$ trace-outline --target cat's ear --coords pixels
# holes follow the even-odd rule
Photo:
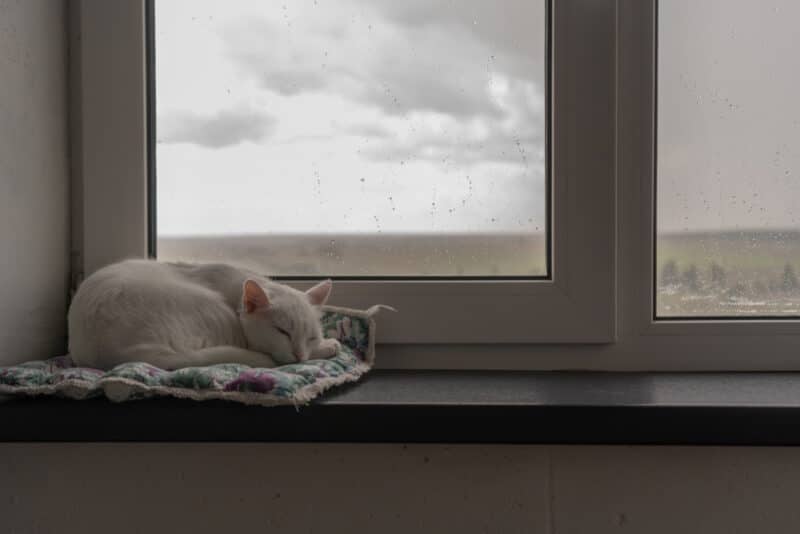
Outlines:
[[[330,295],[332,288],[332,279],[328,279],[323,281],[306,291],[306,292],[312,305],[324,305]]]
[[[270,303],[268,298],[262,287],[254,280],[249,279],[245,281],[243,288],[243,306],[247,313],[253,313],[256,309],[269,307]]]

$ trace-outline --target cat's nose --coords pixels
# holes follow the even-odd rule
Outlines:
[[[300,352],[294,352],[294,357],[295,355],[296,360],[300,362],[308,360],[307,355],[306,355]]]

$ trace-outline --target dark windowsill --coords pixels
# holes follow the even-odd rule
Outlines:
[[[441,371],[375,371],[358,384],[344,387],[315,403],[301,407],[259,408],[221,401],[197,402],[185,400],[159,399],[115,404],[105,400],[73,401],[49,398],[15,399],[7,397],[0,402],[0,441],[266,441],[531,443],[793,445],[800,444],[800,373],[564,373]]]

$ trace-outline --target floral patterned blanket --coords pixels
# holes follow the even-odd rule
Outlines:
[[[306,403],[333,386],[357,380],[370,369],[374,361],[375,325],[373,317],[382,306],[375,306],[365,311],[325,306],[322,320],[325,336],[338,339],[343,347],[333,358],[285,365],[274,368],[254,368],[238,364],[224,364],[167,371],[142,362],[131,362],[119,365],[109,371],[74,366],[68,355],[40,361],[32,361],[10,367],[0,367],[0,394],[31,395],[54,395],[76,399],[82,399],[104,395],[111,400],[119,402],[156,396],[169,396],[199,400],[223,399],[264,406]]]

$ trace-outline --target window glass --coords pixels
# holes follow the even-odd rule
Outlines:
[[[155,0],[157,227],[157,252],[161,259],[237,261],[273,275],[414,276],[547,276],[546,80],[545,1],[523,0],[310,0],[289,2],[229,0]]]
[[[659,2],[657,191],[656,312],[659,317],[789,317],[800,315],[800,102],[800,72],[797,68],[800,39],[795,23],[800,16],[800,4],[792,1],[671,0]]]

